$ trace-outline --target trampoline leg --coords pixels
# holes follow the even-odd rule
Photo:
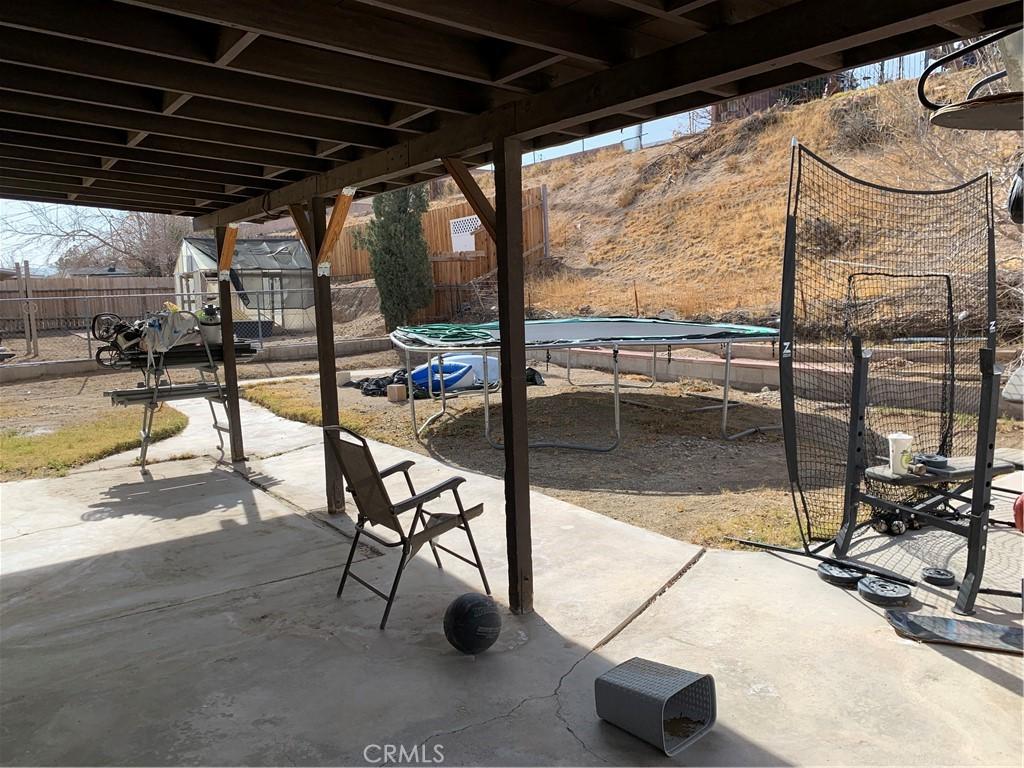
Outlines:
[[[764,425],[752,427],[730,435],[728,431],[728,414],[730,401],[731,377],[732,342],[728,340],[725,344],[725,366],[723,386],[723,397],[720,432],[723,439],[731,441],[753,434],[771,431],[778,431],[782,429],[782,425]]]
[[[419,437],[419,431],[417,425],[415,404],[414,389],[411,380],[411,354],[408,348],[405,351],[405,357],[407,381],[407,393],[409,400],[410,412],[413,432],[415,437]]]

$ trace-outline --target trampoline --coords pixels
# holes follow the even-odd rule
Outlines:
[[[656,380],[658,349],[682,346],[721,346],[725,363],[722,400],[706,408],[721,409],[721,430],[723,438],[731,440],[755,432],[779,427],[755,427],[732,435],[728,434],[728,415],[730,400],[732,345],[737,342],[778,340],[779,332],[773,328],[723,323],[700,323],[648,318],[611,317],[587,317],[525,321],[526,351],[566,350],[567,379],[571,385],[571,353],[574,348],[609,348],[612,353],[613,435],[610,444],[594,445],[546,440],[529,443],[532,448],[560,448],[605,452],[615,449],[621,440],[619,350],[625,348],[651,349],[651,387]],[[443,363],[445,354],[481,353],[483,357],[483,381],[495,381],[488,373],[488,352],[498,350],[501,345],[498,322],[476,324],[438,324],[399,328],[390,334],[394,345],[405,352],[406,368],[412,370],[412,355],[416,353],[438,358],[438,363]],[[447,400],[468,394],[463,390],[456,394],[445,392],[443,386],[438,394],[430,393],[431,397],[441,402],[441,411],[432,415],[421,425],[417,423],[415,397],[408,397],[413,431],[418,438],[430,424],[447,414]],[[496,382],[477,391],[484,397],[484,432],[488,443],[495,448],[503,447],[491,434],[489,397],[501,386]]]

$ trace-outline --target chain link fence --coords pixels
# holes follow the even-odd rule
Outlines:
[[[163,310],[167,302],[194,313],[207,305],[220,305],[217,292],[176,293],[172,290],[155,292],[113,295],[39,296],[31,298],[0,298],[0,363],[7,366],[28,363],[86,359],[93,358],[101,343],[91,334],[92,318],[101,313],[114,314],[129,322],[144,319],[147,315]],[[258,347],[316,342],[316,318],[311,287],[298,289],[232,292],[234,326],[236,336],[254,341]],[[336,338],[371,338],[386,335],[379,309],[376,289],[371,286],[331,286]]]

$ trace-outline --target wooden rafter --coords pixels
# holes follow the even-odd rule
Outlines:
[[[439,157],[462,155],[485,148],[488,134],[511,125],[519,138],[528,139],[585,121],[597,121],[639,106],[676,99],[803,62],[806,58],[827,55],[903,33],[932,28],[944,18],[958,18],[992,5],[984,0],[955,1],[915,0],[874,5],[837,23],[833,6],[805,0],[751,20],[563,85],[461,121],[457,126],[415,138],[397,147],[269,193],[259,205],[273,209],[314,194],[326,194],[343,186],[373,183],[435,167]],[[264,209],[248,202],[199,219],[200,227],[217,221],[245,218]],[[1021,16],[1020,6],[1003,6],[1009,23]]]
[[[235,245],[237,240],[238,228],[238,224],[234,224],[226,226],[223,240],[219,239],[218,246],[218,269],[222,282],[227,280],[226,274],[231,269],[235,250]]]
[[[494,208],[472,176],[468,168],[459,158],[447,157],[442,159],[443,166],[451,176],[473,210],[480,220],[481,224],[493,241],[497,239],[496,216]]]
[[[267,0],[42,0],[0,5],[0,157],[8,158],[5,193],[12,196],[149,209],[198,213],[201,225],[271,217],[286,206],[357,184],[362,195],[402,186],[440,172],[440,157],[458,157],[470,165],[491,162],[490,140],[496,132],[512,133],[525,149],[537,149],[844,68],[849,68],[1020,22],[1021,4],[1002,0],[901,0],[897,3],[863,3],[857,14],[839,13],[839,0],[587,0],[586,4],[549,0],[355,0],[325,5],[319,0],[296,0],[285,14]]]

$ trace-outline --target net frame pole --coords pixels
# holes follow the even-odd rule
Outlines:
[[[835,539],[833,555],[838,558],[846,557],[858,524],[857,520],[863,474],[867,466],[864,440],[866,409],[868,394],[868,372],[872,352],[864,349],[860,337],[855,336],[851,339],[854,362],[846,470],[844,486],[843,521]]]

